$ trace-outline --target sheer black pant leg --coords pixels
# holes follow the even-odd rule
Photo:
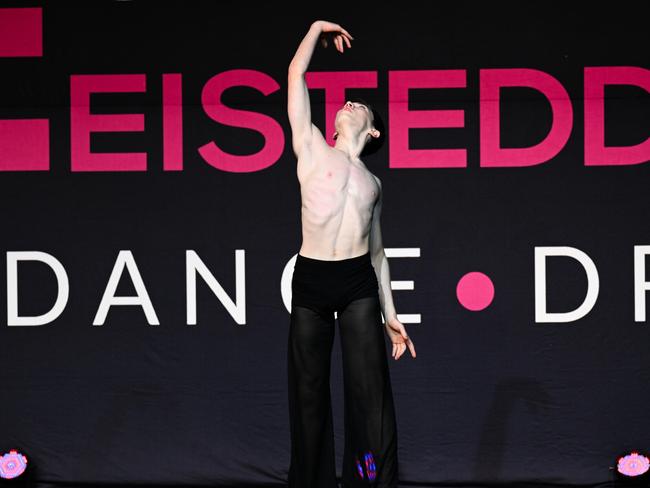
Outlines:
[[[373,486],[396,488],[398,480],[397,433],[395,411],[389,371],[379,297],[375,295],[352,300],[338,315],[340,328],[343,362],[345,402],[344,407],[345,439],[342,478],[342,487],[367,486],[369,482]]]
[[[330,374],[331,354],[335,332],[333,311],[328,313],[297,305],[292,305],[289,335],[288,354],[289,408],[291,439],[291,460],[288,479],[288,488],[337,488],[334,444],[333,421],[330,391]]]

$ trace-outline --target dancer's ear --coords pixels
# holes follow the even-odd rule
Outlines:
[[[338,136],[338,132],[336,130],[333,135],[333,139],[335,139],[336,140]]]

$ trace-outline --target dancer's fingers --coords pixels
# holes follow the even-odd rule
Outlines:
[[[348,31],[343,28],[341,28],[341,32],[342,32],[351,39],[353,40],[354,38]]]
[[[414,344],[409,339],[409,343],[408,345],[411,353],[414,358],[416,357],[416,354]]]

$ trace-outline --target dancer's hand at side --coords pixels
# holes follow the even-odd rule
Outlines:
[[[392,318],[387,320],[384,327],[393,345],[392,357],[396,360],[399,359],[406,349],[408,347],[413,358],[415,358],[416,354],[414,345],[407,333],[403,324],[396,318]]]

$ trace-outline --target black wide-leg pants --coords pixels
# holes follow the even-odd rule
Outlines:
[[[337,261],[317,260],[298,254],[292,281],[292,302],[288,346],[288,381],[291,442],[291,459],[288,488],[337,488],[330,383],[331,354],[335,332],[334,310],[338,313],[344,376],[344,417],[345,439],[342,474],[342,488],[360,486],[397,487],[398,472],[396,420],[376,276],[370,260],[370,254]]]

